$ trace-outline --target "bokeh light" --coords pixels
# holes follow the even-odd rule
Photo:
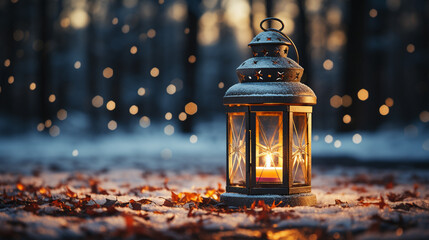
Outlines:
[[[113,111],[116,107],[116,103],[112,100],[111,100],[107,102],[106,107],[109,111]]]
[[[103,71],[103,76],[108,79],[112,77],[113,75],[113,69],[109,67],[106,67]]]
[[[132,105],[129,109],[129,113],[132,115],[136,115],[138,112],[138,107],[136,105]]]
[[[366,101],[369,97],[369,92],[365,89],[360,89],[357,94],[359,100],[364,101]]]
[[[96,95],[96,96],[92,98],[92,105],[97,108],[99,108],[103,105],[104,101],[103,97],[102,97],[98,95]]]
[[[117,122],[114,120],[110,120],[112,121],[109,121],[107,126],[109,130],[114,131],[117,127]]]
[[[383,104],[384,105],[380,106],[379,111],[380,114],[384,116],[388,114],[389,114],[389,108],[388,106]]]
[[[151,122],[149,118],[150,117],[144,116],[139,120],[139,125],[144,128],[146,128],[150,126]]]
[[[190,102],[186,104],[185,107],[185,112],[190,115],[194,115],[197,111],[198,109],[197,104],[194,103],[194,102]]]

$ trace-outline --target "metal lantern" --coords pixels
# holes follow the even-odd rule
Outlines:
[[[259,24],[264,31],[257,35],[249,44],[252,49],[253,57],[242,63],[236,70],[240,82],[228,89],[223,99],[227,114],[227,175],[226,192],[220,198],[225,204],[235,206],[251,205],[255,201],[264,200],[267,204],[278,203],[284,206],[313,205],[317,202],[315,195],[311,193],[311,121],[312,105],[316,104],[316,96],[310,88],[300,82],[304,70],[299,64],[299,56],[296,46],[290,38],[281,32],[284,27],[283,22],[276,18],[266,18]],[[268,20],[275,20],[281,23],[281,29],[264,28],[263,23]],[[287,57],[288,50],[290,46],[294,47],[297,57],[297,62]]]

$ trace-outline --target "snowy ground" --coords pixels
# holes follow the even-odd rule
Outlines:
[[[325,132],[313,132],[319,139],[313,142],[314,161],[320,160],[313,165],[312,192],[317,195],[317,206],[309,207],[282,208],[260,205],[250,209],[229,209],[218,202],[219,196],[224,190],[225,138],[223,125],[215,123],[199,125],[195,135],[199,138],[195,144],[190,142],[191,135],[175,134],[168,136],[163,133],[163,126],[135,130],[133,134],[126,134],[119,131],[102,138],[65,133],[55,138],[38,134],[9,137],[0,137],[0,238],[123,238],[145,237],[159,239],[184,239],[191,238],[214,239],[250,238],[275,239],[290,238],[297,239],[351,238],[366,239],[429,239],[429,184],[428,151],[423,148],[428,134],[404,135],[404,131],[384,131],[380,133],[360,133],[363,139],[358,145],[352,142],[354,133],[341,135]],[[332,135],[332,142],[327,144],[324,138],[328,135]],[[361,164],[347,165],[351,158]],[[409,163],[419,163],[420,169],[413,168]],[[372,166],[371,161],[379,161],[382,165]],[[341,141],[341,146],[335,145],[336,140]]]

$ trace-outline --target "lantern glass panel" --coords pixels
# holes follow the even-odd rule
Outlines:
[[[282,112],[256,112],[256,161],[255,159],[256,166],[256,184],[271,183],[269,184],[276,183],[275,184],[283,182],[283,116]]]
[[[292,142],[292,155],[291,159],[292,163],[292,181],[294,185],[307,185],[309,181],[308,177],[309,169],[309,155],[308,130],[310,118],[310,113],[293,113],[292,129],[293,133],[292,134],[293,137]]]
[[[229,179],[230,185],[240,186],[244,187],[246,184],[246,130],[245,117],[245,113],[241,112],[235,113],[228,113],[228,120],[228,159]]]

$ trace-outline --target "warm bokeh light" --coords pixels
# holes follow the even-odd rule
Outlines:
[[[109,67],[106,67],[103,71],[103,76],[108,79],[112,77],[113,75],[113,69]]]
[[[178,116],[179,120],[181,121],[185,121],[187,118],[187,114],[185,112],[181,112]]]
[[[137,92],[139,96],[144,96],[146,92],[145,88],[141,87],[140,87]]]
[[[419,115],[420,121],[425,123],[429,122],[429,112],[427,111],[422,111]]]
[[[347,107],[351,106],[352,104],[352,100],[351,96],[347,95],[344,95],[342,98],[342,106]]]
[[[360,89],[357,94],[359,100],[364,101],[366,101],[367,100],[369,96],[369,92],[365,89]]]
[[[166,91],[169,95],[173,95],[176,91],[176,86],[172,84],[169,84],[166,89]]]
[[[41,132],[42,131],[45,129],[45,125],[43,123],[39,123],[37,126],[37,131]]]
[[[103,105],[104,101],[103,97],[102,97],[98,95],[96,95],[96,96],[92,98],[92,105],[97,108],[99,108]]]
[[[330,134],[326,135],[324,139],[326,143],[330,144],[331,143],[333,142],[333,138],[332,135],[328,135]]]
[[[90,18],[88,14],[85,10],[81,9],[76,9],[72,11],[69,17],[70,19],[70,23],[73,28],[78,29],[86,27],[90,20]]]
[[[389,97],[389,99],[388,97],[385,101],[385,105],[389,106],[387,107],[392,107],[394,104],[394,100],[393,99]]]
[[[55,94],[50,94],[50,96],[48,98],[49,102],[53,103],[54,102],[56,101],[56,97]]]
[[[165,126],[164,131],[165,134],[170,136],[170,135],[174,134],[174,127],[172,125],[168,124],[169,125]]]
[[[9,67],[11,63],[10,59],[6,59],[4,62],[4,66],[7,67]]]
[[[77,69],[79,69],[81,66],[81,62],[80,61],[76,61],[74,64],[74,68]]]
[[[63,28],[68,28],[70,26],[71,22],[70,18],[66,17],[65,17],[61,19],[60,22],[60,26]]]
[[[362,139],[362,136],[359,134],[357,133],[353,135],[352,139],[353,143],[357,144],[361,143]]]
[[[75,148],[72,152],[72,156],[75,157],[77,157],[79,155],[79,151],[76,149]]]
[[[29,89],[32,91],[36,89],[36,83],[32,82],[31,84],[30,82]]]
[[[112,100],[111,100],[107,102],[106,107],[109,111],[113,111],[116,107],[116,103]]]
[[[156,35],[156,31],[153,29],[149,29],[147,33],[147,37],[150,38],[154,38]]]
[[[168,17],[178,22],[185,20],[187,14],[187,10],[186,5],[182,2],[175,2],[169,7],[168,12]]]
[[[130,26],[127,24],[126,24],[122,26],[121,31],[125,34],[129,32],[130,30]]]
[[[195,135],[191,135],[190,138],[190,142],[192,143],[196,143],[198,141],[198,137]]]
[[[60,109],[57,113],[57,118],[60,120],[65,120],[67,117],[67,111],[64,109]]]
[[[112,121],[109,121],[107,126],[109,130],[114,131],[117,127],[117,122],[114,120],[110,120]]]
[[[49,129],[49,134],[53,137],[55,137],[59,135],[60,133],[60,128],[58,126],[54,125]]]
[[[9,84],[13,84],[15,80],[14,77],[15,76],[9,76],[8,78],[8,82]]]
[[[415,50],[415,45],[413,44],[408,44],[406,48],[408,53],[413,53]]]
[[[136,46],[132,46],[130,49],[130,53],[132,54],[136,54],[138,50]]]
[[[371,9],[369,12],[370,17],[374,18],[377,17],[378,13],[376,9]]]
[[[45,121],[45,126],[46,128],[50,128],[52,125],[52,121],[49,119]]]
[[[379,112],[380,114],[384,116],[388,114],[389,112],[389,107],[386,105],[382,105],[381,107],[380,105]]]
[[[186,104],[185,107],[185,112],[190,115],[194,115],[197,111],[198,109],[197,104],[194,103],[194,102],[190,102]]]
[[[224,87],[224,83],[223,82],[219,82],[218,84],[218,88],[223,89]]]
[[[159,71],[160,72],[158,68],[157,67],[153,67],[150,71],[150,75],[155,78],[156,77],[160,76],[159,75]]]
[[[196,56],[194,55],[190,55],[188,58],[188,62],[192,64],[196,62]]]
[[[218,41],[220,33],[219,24],[220,19],[219,18],[218,13],[210,11],[206,11],[208,12],[203,13],[199,20],[198,42],[202,45],[205,46],[212,45]],[[189,34],[189,28],[188,28],[186,29],[185,30],[185,34]]]
[[[330,105],[335,108],[339,108],[342,104],[342,98],[340,96],[336,95],[335,95],[331,97],[330,100]]]
[[[138,107],[136,105],[132,105],[129,109],[129,113],[132,115],[136,115],[138,112]]]
[[[141,127],[146,128],[150,126],[150,121],[149,117],[145,116],[143,116],[139,121],[139,123]]]
[[[326,59],[323,63],[323,67],[326,71],[327,69],[328,71],[333,69],[334,65],[333,61],[329,59]]]
[[[334,143],[334,147],[336,148],[340,148],[342,144],[343,143],[339,140],[336,140]]]
[[[112,23],[113,25],[117,25],[118,23],[118,18],[116,17],[112,19]]]
[[[171,120],[172,118],[172,113],[168,112],[165,114],[165,119],[167,120]]]
[[[350,115],[347,114],[343,116],[343,121],[345,124],[349,124],[351,121],[352,120]]]

